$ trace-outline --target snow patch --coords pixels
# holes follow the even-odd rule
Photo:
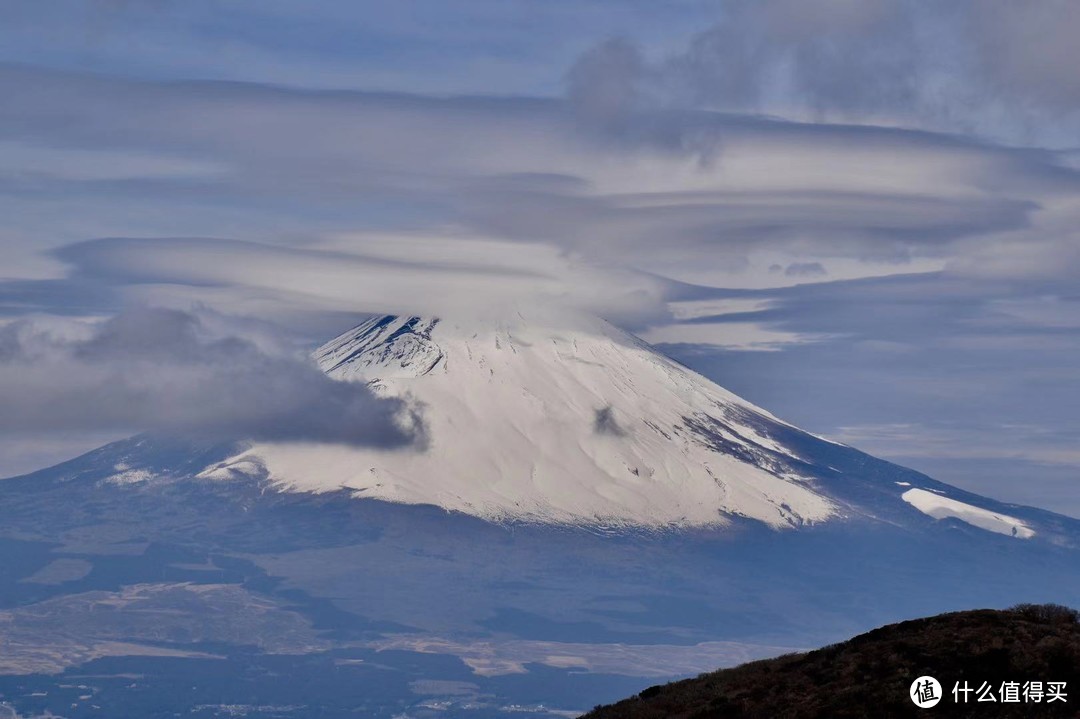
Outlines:
[[[126,465],[118,464],[114,469],[120,470],[104,479],[105,482],[116,484],[135,484],[149,481],[155,477],[153,473],[144,469],[128,469]]]
[[[226,481],[249,477],[261,477],[266,475],[265,469],[256,457],[242,459],[233,458],[225,462],[212,465],[196,475],[200,479]]]
[[[1036,534],[1029,526],[1019,519],[971,505],[918,488],[913,488],[903,493],[902,499],[920,511],[936,519],[955,518],[982,529],[993,532],[1025,539],[1032,538]]]

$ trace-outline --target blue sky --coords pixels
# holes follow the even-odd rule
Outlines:
[[[206,386],[236,386],[229,362],[264,362],[313,390],[264,411],[303,419],[324,388],[287,360],[369,312],[469,313],[493,303],[541,301],[602,313],[783,418],[973,490],[1080,516],[1080,294],[1080,81],[1075,76],[1080,9],[1068,2],[1006,3],[828,0],[743,2],[320,2],[189,0],[7,3],[0,14],[0,214],[0,395],[9,411],[0,426],[0,476],[29,470],[159,422],[135,405],[147,367],[125,350],[146,341],[148,307],[177,311],[163,322],[195,317],[214,361],[197,364]],[[106,423],[87,410],[103,401],[90,382],[120,382]],[[111,352],[94,354],[103,320],[122,316]],[[385,411],[360,395],[341,412]],[[196,407],[185,407],[180,425],[201,421]],[[194,371],[179,358],[176,376]]]

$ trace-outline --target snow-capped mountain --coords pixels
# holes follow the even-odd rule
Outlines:
[[[436,505],[490,519],[523,518],[544,521],[647,525],[719,523],[734,514],[781,526],[823,521],[840,509],[814,488],[812,478],[797,472],[790,452],[757,429],[777,420],[605,323],[553,329],[520,321],[477,330],[437,319],[381,317],[348,332],[317,350],[316,360],[333,378],[370,382],[381,393],[410,397],[422,410],[428,442],[423,452],[318,446],[256,445],[237,461],[258,457],[275,481],[300,490],[350,489],[359,494],[397,502]]]
[[[286,490],[320,492],[345,489],[357,496],[410,504],[429,504],[491,520],[640,527],[727,525],[735,518],[754,520],[779,529],[866,517],[898,522],[950,518],[986,530],[1024,539],[1035,537],[1037,521],[1023,519],[1009,508],[912,473],[915,477],[883,479],[864,461],[846,465],[829,457],[853,450],[800,431],[664,355],[637,338],[595,317],[553,324],[517,315],[513,319],[472,326],[433,318],[384,316],[369,320],[320,347],[313,356],[326,373],[341,380],[367,382],[381,394],[407,398],[424,418],[426,447],[390,450],[332,445],[258,443],[204,471],[203,477],[224,477],[257,471]]]
[[[481,719],[570,716],[658,681],[834,641],[885,623],[950,610],[1031,602],[1080,603],[1080,521],[975,495],[790,426],[599,319],[551,323],[527,317],[476,326],[435,319],[381,317],[367,322],[319,348],[314,359],[332,376],[410,400],[403,421],[423,418],[422,446],[385,450],[322,444],[254,443],[142,435],[110,444],[57,466],[0,482],[0,706],[28,716],[196,716],[460,716]]]

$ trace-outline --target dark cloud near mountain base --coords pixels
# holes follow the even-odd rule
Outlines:
[[[95,326],[67,327],[61,332],[25,318],[0,329],[0,424],[0,433],[12,434],[87,431],[152,431],[227,440],[307,441],[390,447],[422,443],[423,424],[416,410],[401,400],[376,397],[364,384],[333,381],[302,358],[263,348],[247,338],[212,331],[194,314],[166,309],[143,309],[126,312]]]

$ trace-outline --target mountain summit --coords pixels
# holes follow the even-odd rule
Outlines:
[[[373,318],[320,347],[313,356],[325,373],[343,381],[367,382],[379,394],[407,398],[424,418],[426,448],[404,450],[330,445],[258,443],[205,471],[205,476],[226,476],[256,468],[280,488],[304,492],[349,491],[356,496],[401,503],[434,505],[489,520],[643,528],[722,526],[749,519],[781,530],[863,517],[902,525],[944,519],[1025,540],[1036,536],[1042,519],[1026,510],[972,495],[799,430],[669,358],[637,338],[598,318],[579,318],[573,323],[532,322],[518,314],[513,320],[472,326],[434,318],[385,316]]]

